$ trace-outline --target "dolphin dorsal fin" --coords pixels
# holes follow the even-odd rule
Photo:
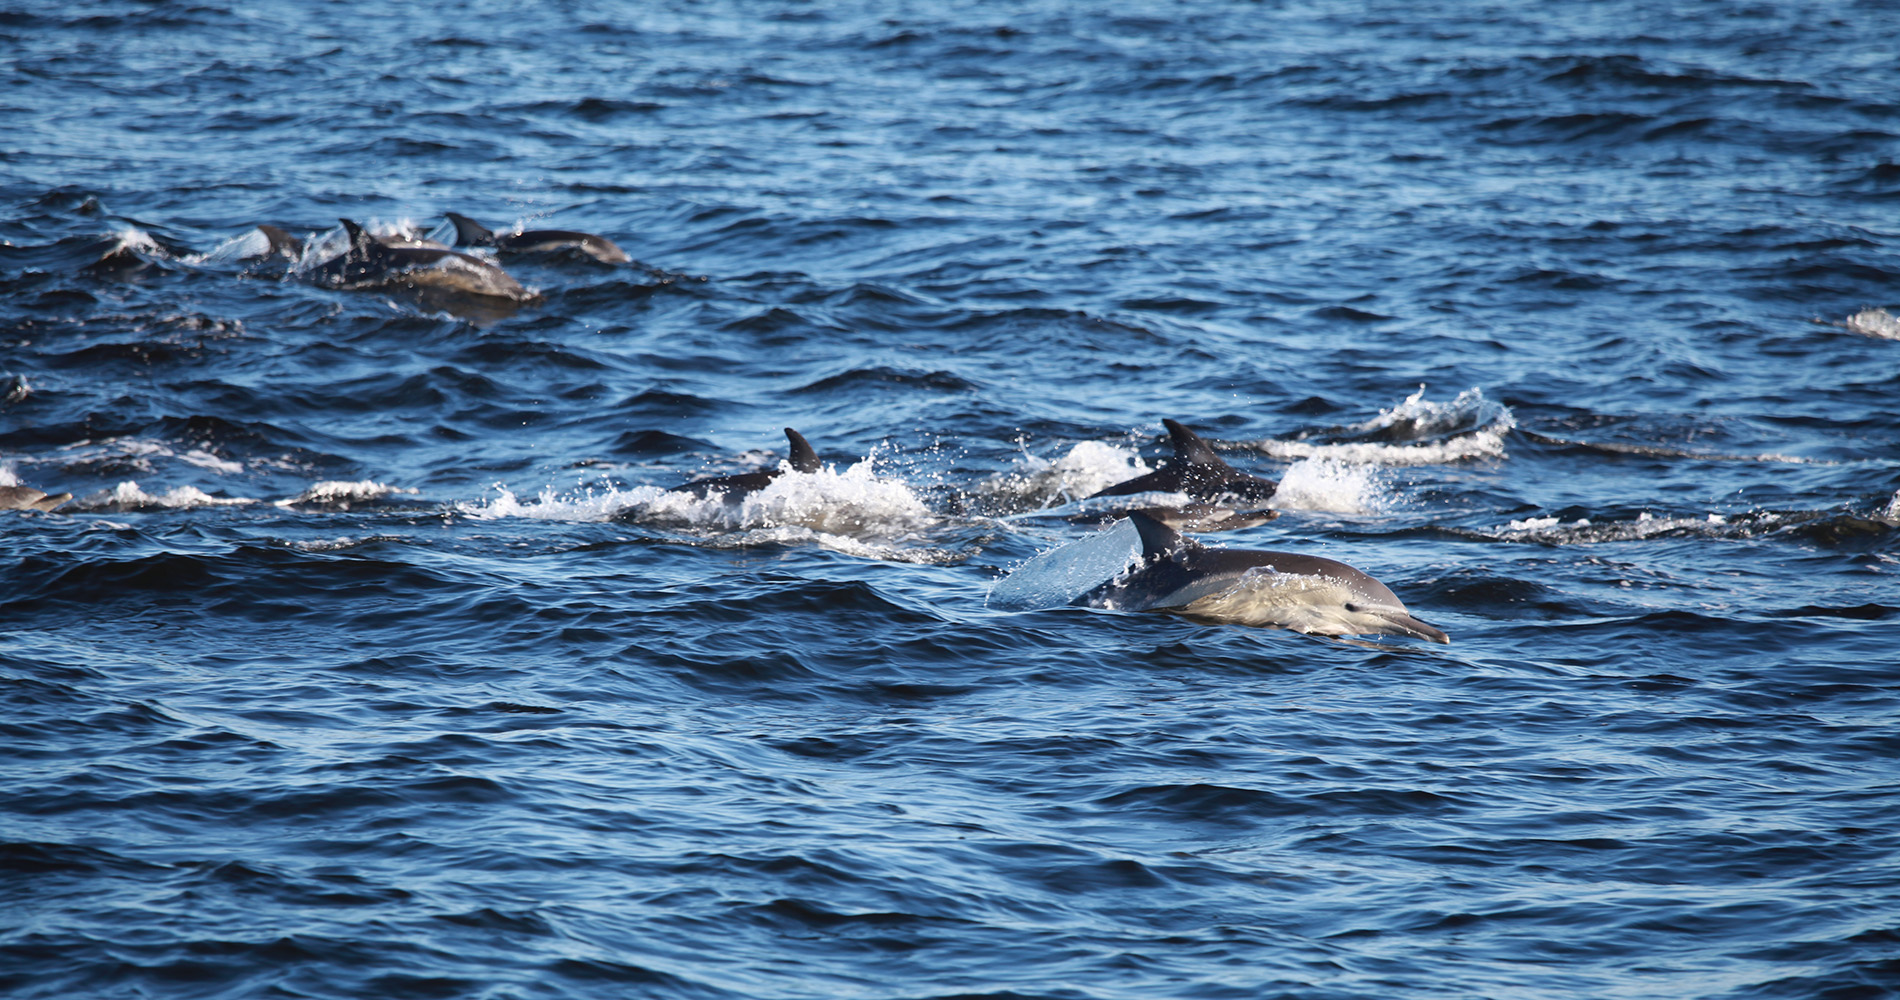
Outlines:
[[[275,226],[260,224],[255,228],[267,238],[268,248],[267,254],[282,254],[293,259],[301,257],[304,248],[301,240],[291,235],[287,231]]]
[[[784,429],[790,448],[789,460],[794,471],[807,474],[818,472],[821,466],[815,451],[805,438],[792,428],[788,427]]]
[[[1142,512],[1136,511],[1129,514],[1129,520],[1135,527],[1141,539],[1143,560],[1150,560],[1171,554],[1187,543],[1182,535],[1164,523]]]
[[[341,218],[340,221],[350,240],[349,254],[371,254],[381,247],[362,227],[352,220],[347,218]]]
[[[1227,468],[1227,463],[1222,459],[1194,432],[1177,421],[1164,418],[1163,423],[1170,435],[1176,461],[1191,465],[1206,465]]]
[[[458,245],[480,245],[493,241],[493,232],[467,216],[448,211],[445,216],[456,229]]]

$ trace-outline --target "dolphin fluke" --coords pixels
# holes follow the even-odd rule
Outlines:
[[[1186,537],[1160,521],[1139,512],[1129,515],[1142,543],[1142,558],[1133,568],[1076,599],[1075,604],[1129,611],[1166,611],[1201,620],[1282,628],[1319,635],[1377,634],[1406,636],[1448,644],[1447,633],[1417,619],[1385,585],[1361,571],[1335,560],[1293,553],[1208,548]]]
[[[1229,496],[1255,501],[1263,501],[1272,497],[1278,487],[1276,483],[1241,472],[1220,458],[1208,444],[1189,428],[1174,419],[1164,419],[1163,423],[1169,433],[1174,457],[1161,469],[1098,491],[1087,499],[1155,492],[1183,493],[1197,500],[1209,500]]]

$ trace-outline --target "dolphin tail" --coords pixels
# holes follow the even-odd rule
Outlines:
[[[789,460],[794,471],[807,474],[818,472],[821,466],[815,451],[805,438],[792,428],[788,427],[784,429],[790,448]]]
[[[446,212],[445,217],[456,227],[456,245],[488,245],[494,243],[494,235],[492,231],[484,227],[469,217],[453,212]]]

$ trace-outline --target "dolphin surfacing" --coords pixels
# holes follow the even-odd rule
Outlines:
[[[490,247],[507,252],[535,253],[574,250],[603,263],[629,263],[631,258],[609,239],[593,234],[563,230],[535,230],[507,233],[495,233],[467,216],[448,211],[445,216],[455,228],[457,245]]]
[[[1164,419],[1163,424],[1169,432],[1175,456],[1163,468],[1099,491],[1086,499],[1156,492],[1183,493],[1197,500],[1212,500],[1223,497],[1233,497],[1253,501],[1266,501],[1274,495],[1278,484],[1237,471],[1217,455],[1210,446],[1191,430],[1174,419]]]
[[[309,274],[319,282],[346,289],[374,288],[393,285],[523,303],[537,297],[497,265],[482,258],[422,242],[401,240],[385,242],[372,236],[350,219],[340,220],[351,242],[344,254],[317,266]]]
[[[1154,518],[1138,512],[1129,515],[1143,543],[1141,561],[1127,572],[1077,598],[1072,604],[1126,611],[1167,611],[1202,620],[1281,628],[1316,635],[1376,634],[1406,636],[1448,645],[1447,633],[1412,616],[1397,596],[1382,583],[1355,568],[1328,558],[1281,552],[1218,549],[1201,546]]]
[[[702,499],[717,496],[728,502],[736,502],[768,486],[785,472],[782,468],[698,479],[670,488],[667,492],[685,492]],[[817,472],[822,468],[814,449],[799,432],[788,427],[784,429],[790,448],[786,462],[794,472],[808,474]]]

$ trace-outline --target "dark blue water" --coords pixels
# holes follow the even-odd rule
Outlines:
[[[0,512],[0,991],[12,997],[951,998],[1876,998],[1900,989],[1900,54],[1886,2],[1214,3],[344,3],[8,5],[0,14],[0,482],[75,494],[56,512]],[[1282,480],[1278,519],[1207,543],[1331,555],[1380,578],[1453,643],[1331,639],[1151,614],[1010,606],[990,588],[1035,555],[1092,538],[1069,501],[1158,462],[1164,416],[1194,425],[1239,468]],[[384,231],[432,229],[451,210],[490,224],[603,233],[638,264],[554,254],[503,262],[539,299],[498,305],[326,287],[235,250],[259,222],[313,237],[348,216]],[[784,458],[786,425],[807,434],[827,466],[730,509],[659,489]]]

